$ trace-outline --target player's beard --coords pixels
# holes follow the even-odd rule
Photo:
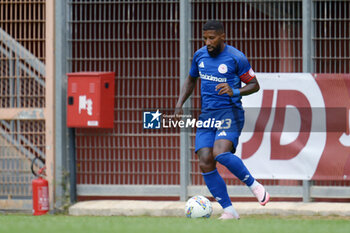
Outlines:
[[[216,47],[211,47],[214,49],[211,51],[209,51],[207,46],[207,50],[210,56],[212,57],[216,57],[220,54],[221,50],[221,46],[219,45]]]

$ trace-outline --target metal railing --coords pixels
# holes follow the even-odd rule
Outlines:
[[[33,2],[21,1],[0,1],[0,8],[0,110],[0,205],[5,201],[5,206],[13,206],[14,209],[30,209],[31,189],[31,180],[34,178],[30,172],[30,163],[33,158],[39,157],[45,162],[45,119],[44,114],[45,102],[45,91],[46,77],[44,60],[45,46],[45,31],[43,26],[45,26],[45,1],[38,1]],[[36,161],[35,166],[39,168],[43,164]]]
[[[32,54],[7,33],[0,28],[0,56],[4,62],[8,62],[8,66],[2,66],[1,84],[1,91],[9,90],[7,98],[9,99],[8,104],[3,104],[2,108],[41,107],[42,106],[40,102],[34,106],[25,104],[24,96],[26,91],[20,88],[20,87],[25,85],[26,79],[33,79],[35,86],[43,90],[45,89],[45,64],[43,63]],[[9,133],[14,132],[20,132],[22,127],[20,120],[16,120],[16,122],[9,122],[5,120],[0,120],[0,126],[1,124],[0,133],[3,138],[16,147],[18,151],[21,151],[28,159],[32,159],[37,156],[44,159],[45,157],[43,150],[38,149],[36,145],[33,145],[33,140],[27,139],[25,135],[18,134],[15,138],[10,136]],[[18,117],[22,119],[33,119],[32,111],[26,111]],[[42,117],[42,109],[36,109],[38,113],[34,113],[34,119]],[[5,80],[9,80],[10,87],[5,87]],[[1,99],[6,98],[6,95],[1,95]],[[14,89],[16,93],[12,93]],[[33,91],[27,90],[31,93]],[[26,149],[27,146],[30,149]],[[29,86],[28,88],[33,88]]]

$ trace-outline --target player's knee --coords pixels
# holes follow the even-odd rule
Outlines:
[[[232,142],[227,140],[219,140],[215,142],[213,150],[213,154],[214,158],[219,155],[226,152],[231,152],[232,150]]]
[[[213,150],[213,154],[214,158],[221,154],[227,152],[228,152],[232,151],[226,148],[217,148]]]
[[[213,153],[214,158],[218,156],[218,155],[224,153],[225,152],[227,152],[221,149],[215,149],[214,148]]]
[[[216,162],[212,156],[201,156],[199,161],[199,165],[202,172],[205,173],[212,171],[216,169]]]

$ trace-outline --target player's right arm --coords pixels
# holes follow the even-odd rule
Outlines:
[[[182,107],[185,102],[189,97],[192,93],[195,87],[197,80],[197,78],[195,78],[190,75],[188,75],[181,89],[179,97],[177,102],[175,111],[174,116],[175,114],[175,120],[179,120],[181,119],[180,115],[183,115],[183,111]]]

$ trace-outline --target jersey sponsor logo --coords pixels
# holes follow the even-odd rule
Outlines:
[[[201,79],[210,80],[208,81],[223,82],[227,82],[227,79],[226,78],[222,78],[216,77],[211,75],[203,74],[200,72],[199,71],[200,77]]]
[[[204,62],[202,61],[199,65],[200,68],[204,68],[205,66],[204,67]]]
[[[226,64],[223,64],[219,65],[218,69],[219,73],[223,74],[227,73],[228,69]]]

